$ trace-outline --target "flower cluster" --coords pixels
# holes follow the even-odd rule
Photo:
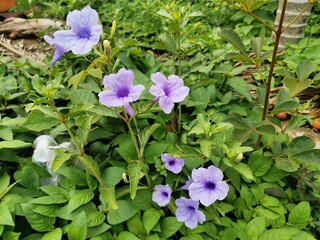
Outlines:
[[[203,168],[193,169],[191,176],[192,177],[188,176],[188,180],[186,183],[181,189],[189,191],[190,200],[184,197],[174,200],[177,207],[176,214],[177,220],[184,222],[186,226],[192,229],[196,227],[198,223],[202,224],[205,220],[205,216],[202,211],[198,210],[199,202],[204,206],[208,206],[212,204],[217,200],[223,200],[227,196],[229,189],[228,184],[224,181],[222,181],[223,177],[222,171],[214,166],[210,166],[207,168]],[[164,206],[170,202],[172,190],[169,186],[158,185],[155,187],[156,191],[153,194],[152,200],[160,206]],[[176,159],[166,154],[166,159],[175,159],[174,162],[178,163]],[[173,166],[167,165],[164,166],[169,170]]]

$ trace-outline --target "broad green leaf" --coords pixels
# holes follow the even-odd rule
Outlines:
[[[182,240],[203,240],[203,237],[202,239],[201,235],[195,233],[191,233],[179,239]]]
[[[67,202],[68,200],[65,196],[59,195],[52,195],[50,196],[45,196],[36,198],[30,201],[30,203],[37,204],[49,205],[54,204],[59,204]]]
[[[70,99],[73,104],[90,103],[94,104],[95,103],[97,102],[96,98],[92,92],[86,89],[72,89],[70,92]]]
[[[0,149],[17,149],[29,147],[33,144],[29,143],[19,140],[13,140],[11,141],[0,141]]]
[[[61,240],[62,238],[62,229],[60,228],[56,228],[51,232],[49,232],[44,235],[43,236],[41,239],[42,240]]]
[[[90,238],[90,240],[108,240],[112,239],[111,236],[111,234],[109,238],[107,237],[109,236],[105,234],[107,233],[106,231],[111,228],[111,226],[105,223],[102,223],[101,225],[94,227],[89,227],[87,231],[87,238]],[[102,238],[99,238],[100,237]]]
[[[252,49],[255,54],[255,57],[258,58],[261,56],[262,51],[264,44],[264,38],[262,37],[256,37],[258,38],[254,38],[250,39],[250,44],[251,42]]]
[[[146,231],[142,222],[141,217],[139,213],[136,214],[126,222],[127,224],[128,230],[132,233],[138,236],[140,236],[145,235]]]
[[[244,97],[250,102],[252,101],[252,99],[249,88],[248,84],[245,81],[245,80],[240,77],[232,77],[227,80],[226,84],[230,86],[235,92]]]
[[[33,110],[28,116],[27,120],[26,121],[22,126],[25,127],[30,130],[33,131],[39,132],[45,130],[50,129],[55,126],[59,124],[59,122],[56,118],[50,117],[46,115],[42,112],[39,110]]]
[[[310,234],[310,233],[302,231],[301,231],[297,234],[292,236],[290,240],[303,240],[301,239],[306,240],[318,240]]]
[[[273,162],[271,157],[265,157],[262,151],[258,151],[251,153],[249,158],[248,165],[250,168],[254,176],[259,177],[260,177],[267,173],[270,168],[271,168],[272,162]]]
[[[118,148],[116,148],[116,151],[120,154],[122,158],[129,162],[131,160],[138,159],[137,153],[133,143],[131,137],[130,138],[128,134],[127,137],[123,139],[124,140],[120,143]]]
[[[88,74],[89,73],[85,70],[82,70],[82,71],[78,73],[70,78],[68,83],[68,87],[73,86],[75,87],[73,88],[78,88],[78,86],[80,83],[81,82],[85,79]]]
[[[285,80],[284,78],[283,83],[285,87],[288,91],[290,95],[291,96],[295,96],[302,91],[308,88],[313,82],[313,80],[309,79],[304,80],[300,81],[298,79],[291,77],[285,77]]]
[[[53,231],[54,227],[53,225],[55,222],[55,218],[49,217],[47,217],[33,211],[34,207],[34,205],[27,203],[22,203],[21,205],[24,215],[29,223],[33,229],[39,232],[42,232]]]
[[[92,191],[88,190],[74,190],[70,192],[71,197],[68,204],[68,213],[69,213],[81,206],[91,201],[94,196],[94,194]]]
[[[7,126],[1,126],[0,124],[0,138],[4,139],[2,140],[12,141],[13,139],[13,133],[11,128]]]
[[[59,168],[58,172],[62,175],[66,177],[69,181],[79,186],[87,186],[86,177],[86,172],[81,169],[75,167],[69,166],[63,166]]]
[[[253,175],[251,170],[248,165],[240,162],[241,163],[234,164],[232,167],[238,172],[248,181],[252,181],[253,179]]]
[[[313,150],[304,151],[290,157],[290,159],[295,160],[297,160],[301,162],[306,163],[312,164],[318,166],[320,162],[320,149],[311,149]]]
[[[164,9],[160,9],[157,13],[157,14],[170,20],[174,20],[174,18]]]
[[[54,172],[58,171],[61,166],[72,157],[72,153],[67,152],[63,149],[56,149],[55,152],[55,157],[53,161],[52,162],[52,171]]]
[[[97,68],[92,68],[88,69],[88,74],[95,78],[102,79],[103,71],[101,69]]]
[[[117,239],[120,240],[140,240],[140,238],[139,238],[132,233],[127,231],[122,231],[119,235]]]
[[[20,159],[17,155],[13,150],[5,149],[0,149],[0,161],[13,162],[20,163],[21,161]]]
[[[267,182],[274,182],[278,181],[283,178],[287,175],[287,173],[281,170],[276,168],[277,167],[271,167],[268,171],[267,173],[262,176],[262,179]]]
[[[178,222],[176,218],[177,217],[165,217],[167,218],[163,218],[160,222],[160,225],[161,229],[160,236],[163,238],[168,238],[175,234],[180,228],[182,226],[183,222]]]
[[[274,239],[289,240],[293,239],[291,237],[299,232],[300,230],[296,228],[292,227],[284,227],[282,228],[276,229],[272,229],[268,230],[260,235],[259,240],[272,240]]]
[[[158,129],[161,125],[162,124],[156,123],[152,125],[145,128],[141,133],[141,147],[142,151],[141,149],[142,153],[144,149],[147,144],[149,139],[152,135],[156,129]]]
[[[172,54],[177,55],[178,52],[176,43],[174,39],[175,38],[172,38],[169,34],[165,33],[164,33],[159,36],[160,40],[161,40],[166,48],[166,50]]]
[[[18,240],[22,238],[19,237],[21,233],[18,233],[10,231],[6,231],[1,235],[2,239],[14,240]]]
[[[87,226],[90,227],[95,227],[103,223],[106,217],[103,213],[96,211],[92,212],[91,212],[87,214],[86,218],[87,222]]]
[[[303,60],[305,61],[300,62],[297,67],[297,76],[299,80],[299,81],[303,81],[307,79],[310,75],[312,73],[317,70],[317,65],[312,63],[312,62],[308,60]]]
[[[247,234],[248,238],[248,239],[253,240],[257,240],[259,239],[259,235],[265,230],[265,218],[263,217],[258,217],[254,218],[247,224],[246,229]]]
[[[109,224],[115,225],[126,221],[135,215],[137,211],[137,208],[131,203],[127,201],[123,200],[118,200],[119,208],[115,210],[111,208],[107,215],[107,219]]]
[[[88,140],[88,136],[90,132],[92,123],[93,116],[86,116],[81,122],[79,126],[78,127],[76,136],[79,141],[80,144],[82,145],[86,145]]]
[[[148,235],[149,233],[158,222],[162,215],[163,215],[163,211],[162,210],[158,210],[154,208],[148,208],[143,214],[143,220],[142,218],[143,224],[147,232]]]
[[[61,195],[66,197],[67,199],[68,195],[68,191],[63,188],[57,186],[53,186],[47,185],[49,186],[43,186],[39,188],[48,195]]]
[[[297,171],[300,167],[300,163],[297,162],[287,158],[283,157],[284,158],[278,158],[275,164],[276,167],[281,170],[288,172],[293,172]]]
[[[41,94],[39,95],[44,95],[44,94],[46,90],[45,86],[43,85],[42,81],[39,76],[40,75],[35,74],[37,75],[32,76],[31,82],[33,89],[37,91],[37,92]]]
[[[269,125],[264,125],[258,126],[255,130],[260,134],[266,134],[275,135],[276,133],[275,127],[272,125],[267,124]]]
[[[288,219],[288,222],[293,225],[300,229],[302,229],[307,226],[307,225],[310,221],[310,214],[311,212],[310,205],[307,201],[303,201],[298,204],[290,211]]]
[[[274,114],[282,112],[291,112],[296,110],[300,105],[298,102],[291,100],[284,102],[280,104],[277,104],[273,110],[272,109],[271,114]]]
[[[84,211],[81,212],[81,213],[77,215],[77,216],[68,227],[68,234],[67,232],[68,238],[70,240],[84,240],[86,239],[87,231],[86,219],[86,215]]]
[[[62,207],[59,205],[50,204],[48,205],[41,205],[34,208],[33,211],[42,215],[50,217],[57,217],[57,216],[56,212]]]
[[[246,51],[245,47],[240,37],[239,36],[233,29],[227,28],[228,29],[224,29],[218,33],[219,36],[231,44],[238,49],[241,53],[245,55],[247,54]]]
[[[271,1],[269,0],[257,0],[253,1],[249,8],[250,11],[254,11],[254,10],[258,9],[267,3]]]
[[[135,199],[131,200],[131,198],[126,198],[129,199],[127,200],[132,202],[132,204],[140,210],[144,211],[153,206],[153,203],[151,199],[152,197],[151,191],[146,189],[141,189],[143,190],[138,190],[136,195]]]
[[[131,199],[134,199],[136,195],[137,189],[141,175],[141,171],[143,162],[141,161],[131,161],[128,165],[128,170],[130,189],[130,195]]]
[[[107,167],[102,173],[102,179],[105,185],[108,187],[114,186],[119,183],[122,179],[123,173],[125,173],[125,169],[124,168],[116,167]]]
[[[29,166],[25,165],[20,171],[16,171],[14,174],[14,179],[17,181],[19,181],[19,184],[27,188],[28,189],[35,191],[38,191],[40,184],[40,179],[38,173],[33,166]]]
[[[306,136],[301,136],[293,139],[288,146],[288,155],[291,156],[298,154],[305,151],[314,149],[315,147],[315,142],[310,138]]]
[[[4,225],[15,226],[14,222],[13,221],[12,216],[10,212],[8,207],[5,205],[0,205],[0,225]]]

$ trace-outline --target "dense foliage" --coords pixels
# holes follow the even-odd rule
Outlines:
[[[275,239],[286,240],[319,239],[320,223],[319,206],[320,192],[319,169],[320,151],[309,135],[291,136],[298,127],[310,128],[313,120],[305,111],[316,105],[317,97],[301,98],[302,91],[319,88],[319,40],[315,38],[318,27],[317,2],[305,38],[297,44],[288,44],[286,50],[279,53],[273,49],[275,44],[268,26],[273,26],[278,1],[247,0],[227,1],[128,1],[124,0],[110,1],[26,1],[20,0],[16,10],[23,10],[36,3],[40,10],[31,17],[45,16],[67,21],[64,28],[40,34],[47,42],[55,47],[55,54],[43,65],[22,58],[16,61],[9,57],[0,57],[1,94],[0,151],[0,235],[2,239],[45,240],[65,239],[80,240],[189,239],[253,240]],[[276,86],[275,101],[270,101],[268,84]],[[279,119],[278,113],[285,113],[284,119]],[[101,22],[96,21],[95,9]],[[256,19],[264,19],[263,24]]]

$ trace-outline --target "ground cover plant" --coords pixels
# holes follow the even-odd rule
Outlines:
[[[41,14],[65,20],[64,27],[40,34],[44,45],[52,45],[54,52],[43,65],[21,58],[15,61],[8,57],[0,57],[1,80],[0,171],[0,235],[2,239],[45,240],[66,239],[77,240],[192,239],[250,240],[279,239],[284,240],[319,239],[320,222],[319,207],[320,190],[319,173],[320,150],[313,138],[306,134],[292,136],[292,132],[301,127],[311,128],[313,118],[303,113],[316,105],[318,94],[306,99],[300,97],[304,90],[319,89],[318,39],[313,38],[318,18],[312,15],[313,26],[305,38],[297,44],[288,44],[286,51],[277,52],[282,26],[272,28],[278,1],[151,1],[60,1],[56,2],[22,1],[18,9],[35,2],[45,9]],[[275,101],[270,98],[274,85],[277,89]]]

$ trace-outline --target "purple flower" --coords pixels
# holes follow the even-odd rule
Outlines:
[[[66,25],[71,28],[68,30],[59,30],[54,33],[54,39],[48,36],[44,36],[45,41],[51,45],[55,45],[56,49],[52,61],[52,65],[56,63],[61,57],[65,52],[71,51],[75,54],[84,54],[89,52],[95,44],[96,45],[99,41],[100,37],[102,33],[102,27],[99,23],[98,13],[89,6],[87,6],[80,11],[78,9],[68,13]]]
[[[132,71],[121,68],[117,74],[111,74],[104,77],[103,82],[106,89],[98,94],[100,103],[106,106],[111,107],[120,107],[124,106],[128,114],[132,116],[134,113],[129,103],[138,100],[141,94],[145,87],[142,85],[137,85],[133,86],[134,75]]]
[[[229,188],[228,184],[224,181],[222,181],[223,177],[223,173],[220,169],[210,165],[207,169],[205,168],[194,169],[192,172],[192,178],[194,182],[190,184],[189,189],[189,194],[192,200],[199,200],[203,205],[208,206],[213,203],[217,200],[221,200],[225,198],[228,194]]]
[[[189,190],[189,187],[192,182],[193,184],[193,179],[189,176],[188,175],[188,179],[185,185],[180,188],[183,190]]]
[[[182,158],[176,158],[165,153],[161,155],[161,159],[164,163],[165,161],[165,168],[170,171],[176,174],[180,172],[181,172],[182,168],[184,165],[184,159]]]
[[[152,194],[152,200],[158,204],[159,206],[163,206],[167,205],[170,201],[170,199],[172,191],[169,185],[156,185],[155,187],[156,191]]]
[[[166,114],[168,114],[172,111],[175,102],[180,102],[184,100],[188,94],[189,92],[189,88],[184,86],[184,83],[182,79],[175,75],[170,75],[167,80],[166,78],[162,73],[158,72],[157,73],[150,75],[152,80],[155,85],[150,88],[150,93],[156,97],[154,101],[156,102],[159,101],[159,105]]]
[[[186,226],[192,229],[196,227],[198,223],[198,221],[201,225],[205,220],[206,219],[204,214],[202,211],[198,210],[199,202],[191,199],[187,199],[183,197],[181,197],[175,201],[177,207],[176,214],[177,220],[181,222],[184,222]]]

